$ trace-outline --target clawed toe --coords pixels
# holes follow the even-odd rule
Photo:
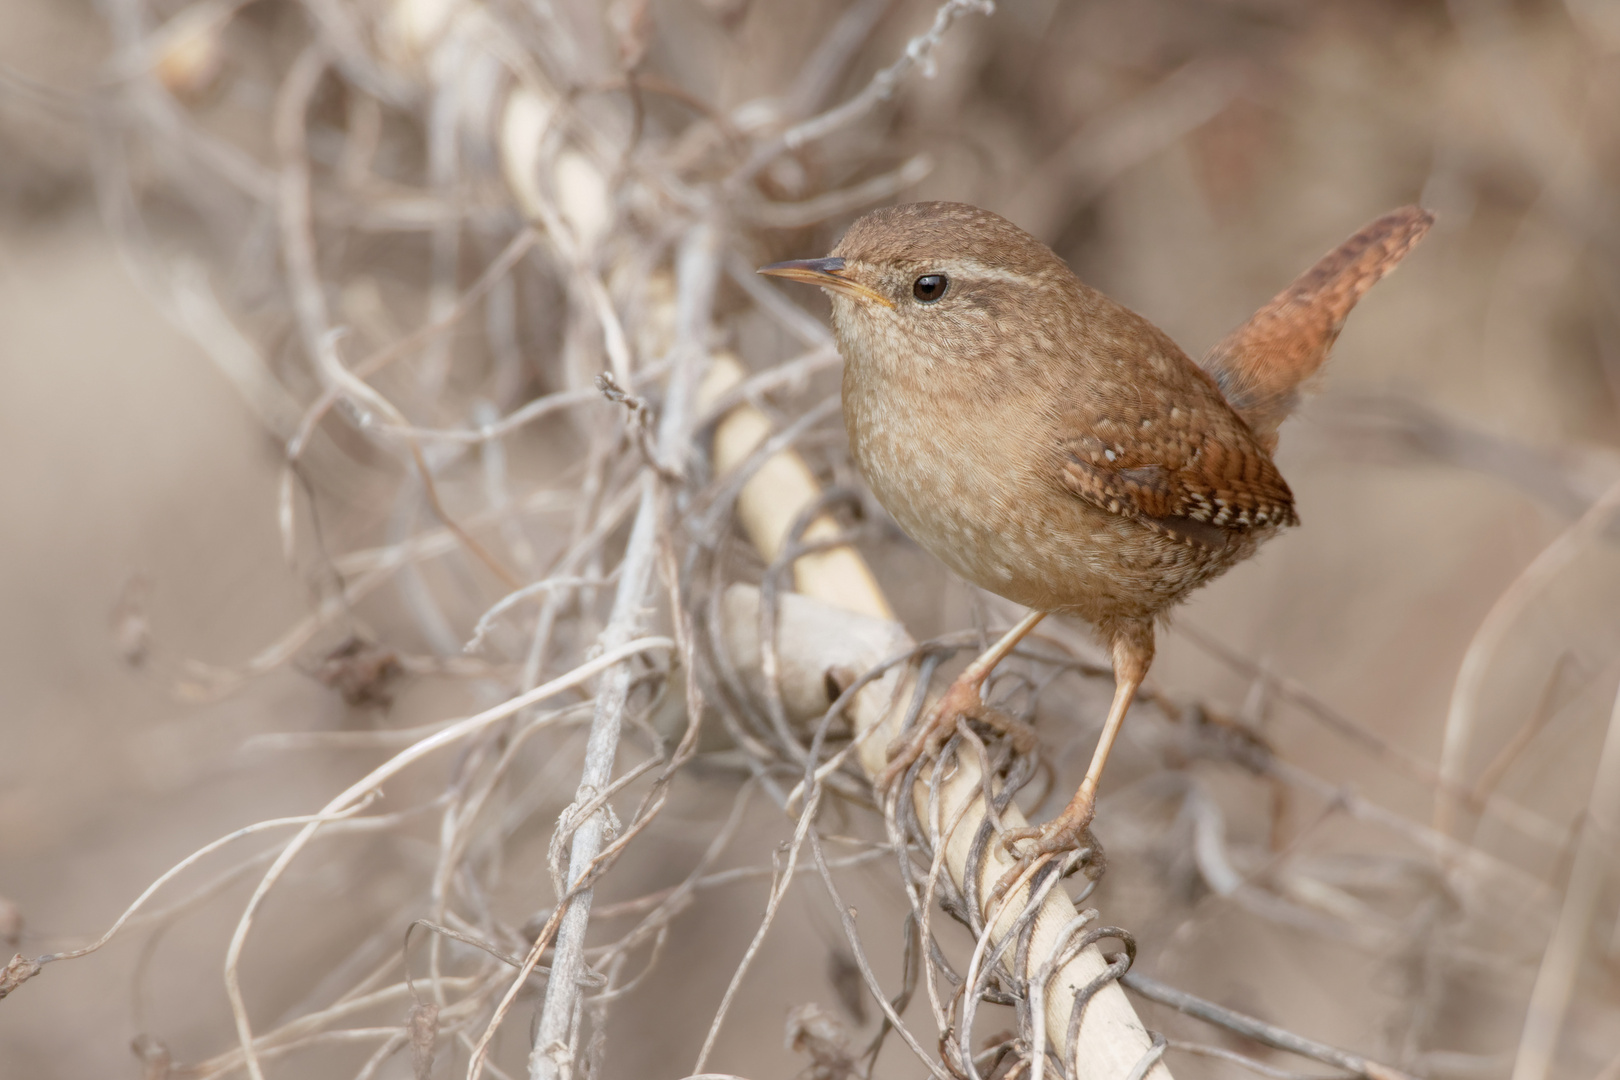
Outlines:
[[[1022,828],[1008,832],[1002,840],[1004,848],[1022,863],[1047,855],[1056,856],[1097,845],[1089,827],[1093,816],[1089,806],[1084,814],[1071,814],[1067,812],[1043,826]],[[1026,841],[1034,841],[1026,847],[1019,847]]]
[[[960,715],[973,716],[982,706],[979,696],[979,683],[956,680],[909,737],[899,736],[888,748],[888,763],[875,782],[876,790],[885,791],[910,769],[918,759],[935,754],[948,738]]]
[[[889,760],[874,782],[874,789],[880,793],[885,792],[904,775],[921,755],[920,749],[913,749],[906,745],[890,747]]]
[[[1002,837],[1002,844],[1005,850],[1016,857],[1020,855],[1017,846],[1022,841],[1041,837],[1042,831],[1039,827],[1026,827],[1008,832]]]
[[[960,717],[978,721],[1005,735],[1017,753],[1024,754],[1034,749],[1037,743],[1036,731],[1029,725],[983,703],[979,696],[979,684],[958,682],[952,684],[927,717],[909,736],[896,737],[887,750],[888,762],[873,785],[880,792],[885,791],[898,780],[920,759],[934,756],[948,740]]]

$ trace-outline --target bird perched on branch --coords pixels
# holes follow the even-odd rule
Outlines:
[[[1327,255],[1197,363],[1149,321],[1082,283],[1051,249],[1000,216],[968,205],[933,201],[881,209],[856,220],[829,257],[774,263],[760,273],[817,285],[829,294],[843,367],[843,409],[854,459],[878,499],[907,533],[965,579],[1031,609],[1031,613],[963,672],[917,729],[892,746],[882,788],[941,746],[962,714],[995,722],[979,696],[991,669],[1048,613],[1075,614],[1093,625],[1111,653],[1116,683],[1114,698],[1088,773],[1059,817],[1010,840],[1034,840],[1025,855],[1055,854],[1078,846],[1093,814],[1098,781],[1122,720],[1153,659],[1155,624],[1191,591],[1252,554],[1260,543],[1297,521],[1292,494],[1272,459],[1279,427],[1297,402],[1300,384],[1323,363],[1353,304],[1423,237],[1434,217],[1414,206],[1378,218]]]

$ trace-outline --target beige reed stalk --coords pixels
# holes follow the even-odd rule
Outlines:
[[[851,547],[800,558],[793,570],[798,593],[838,612],[820,611],[792,597],[783,598],[777,644],[782,657],[784,705],[800,719],[813,719],[829,706],[822,673],[837,665],[853,666],[847,654],[852,646],[868,669],[913,644],[892,619],[892,611],[864,561]],[[1086,1080],[1126,1080],[1152,1048],[1152,1040],[1117,982],[1108,982],[1086,1007],[1075,1047],[1067,1046],[1068,1022],[1076,994],[1108,966],[1094,944],[1053,972],[1045,988],[1044,1027],[1055,1049]],[[821,494],[809,470],[793,451],[775,454],[740,492],[737,512],[751,541],[768,560],[780,551],[792,521]],[[971,842],[986,817],[979,764],[971,754],[963,753],[953,774],[940,784],[940,821],[958,822],[945,838],[931,835],[931,842],[944,848],[946,869],[960,891],[965,886]],[[886,764],[886,748],[904,718],[910,677],[896,673],[860,691],[849,710],[860,743],[859,762],[868,779],[878,777]],[[746,403],[733,409],[715,426],[715,470],[722,474],[738,467],[769,436],[769,421]],[[1075,916],[1074,904],[1060,888],[1048,891],[1035,919],[1028,960],[1030,979],[1060,947],[1065,928]],[[728,641],[742,670],[758,670],[758,593],[739,585],[727,595]],[[733,358],[717,355],[700,392],[699,411],[742,380],[744,372]],[[999,844],[992,843],[981,867],[977,895],[987,898],[998,880],[1015,865]],[[1001,940],[1023,907],[1029,887],[1022,884],[996,920],[984,911],[992,947]],[[914,790],[919,819],[934,827],[927,804],[928,784],[919,781]],[[1013,830],[1027,824],[1016,805],[1001,813],[1003,826]],[[1154,1064],[1142,1080],[1171,1080],[1163,1061]],[[807,539],[827,532],[833,525],[817,522],[807,530]]]

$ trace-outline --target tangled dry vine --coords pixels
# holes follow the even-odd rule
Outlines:
[[[799,895],[814,894],[846,973],[847,1017],[806,1006],[789,1014],[788,1040],[817,1080],[926,1070],[941,1080],[1168,1079],[1167,1051],[1287,1077],[1270,1048],[1373,1080],[1446,1070],[1421,1044],[1422,1015],[1383,1045],[1400,1070],[1130,970],[1141,954],[1125,890],[1102,903],[1102,851],[1019,869],[998,843],[1051,788],[1051,750],[1012,745],[964,722],[938,760],[919,764],[886,802],[871,792],[888,744],[924,707],[938,671],[983,638],[978,630],[918,642],[896,618],[892,536],[853,485],[837,431],[836,353],[822,324],[751,273],[785,241],[913,188],[935,163],[926,146],[886,142],[879,121],[994,10],[988,0],[944,0],[899,25],[893,0],[854,0],[787,78],[716,33],[658,28],[646,0],[580,1],[105,0],[117,50],[97,99],[99,201],[145,286],[248,402],[282,456],[277,522],[284,559],[312,591],[308,614],[238,667],[187,666],[175,673],[183,697],[216,700],[288,665],[306,665],[373,723],[258,736],[248,754],[367,754],[323,807],[234,829],[164,872],[96,942],[13,961],[0,975],[0,997],[123,934],[169,931],[206,906],[236,905],[221,968],[236,1039],[182,1063],[156,1031],[136,1041],[150,1077],[321,1075],[600,1077],[637,1032],[616,1026],[667,968],[694,911],[745,882],[766,887],[762,913],[734,954],[705,957],[728,975],[713,997],[669,1002],[696,1053],[667,1074],[717,1078],[739,1007]],[[1464,664],[1438,769],[1216,641],[1211,656],[1436,801],[1432,825],[1297,765],[1234,709],[1152,688],[1143,692],[1139,776],[1106,808],[1116,877],[1153,860],[1180,889],[1168,953],[1209,897],[1253,918],[1255,941],[1280,927],[1389,959],[1416,985],[1451,963],[1531,986],[1522,1080],[1545,1078],[1602,887],[1602,845],[1620,826],[1620,711],[1610,727],[1581,831],[1495,790],[1523,743],[1470,782],[1465,768],[1482,679],[1513,620],[1559,568],[1613,531],[1615,482],[1409,410],[1382,408],[1372,421],[1535,487],[1580,518],[1497,604]],[[1232,65],[1194,60],[1141,92],[1016,184],[1043,229],[1065,219],[1081,196],[1220,113],[1243,81]],[[1110,673],[1084,635],[1058,626],[1022,647],[993,694],[1018,719],[1091,731]],[[298,932],[276,906],[317,903],[322,873],[354,885],[366,850],[386,850],[401,868],[384,913],[318,971],[278,971],[275,945]],[[1257,846],[1228,839],[1226,790],[1319,812]],[[1571,869],[1568,887],[1465,833],[1466,818]],[[406,723],[385,711],[404,678],[451,687]],[[721,111],[696,71],[712,61],[720,83],[767,87]],[[849,900],[876,875],[891,890],[882,926]],[[1197,1020],[1207,1042],[1150,1032],[1133,1001],[1156,1026],[1173,1011]],[[1499,927],[1554,943],[1544,958],[1501,952]],[[246,72],[225,103],[208,97],[227,64]],[[722,28],[740,6],[703,0]],[[772,843],[748,845],[769,805]],[[1357,841],[1322,839],[1347,822]]]

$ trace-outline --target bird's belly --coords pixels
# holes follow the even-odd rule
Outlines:
[[[966,443],[957,424],[920,424],[905,416],[852,415],[846,410],[854,458],[877,498],[905,532],[963,578],[1003,597],[1036,609],[1072,613],[1094,622],[1154,617],[1193,588],[1221,572],[1244,553],[1236,547],[1216,552],[1194,547],[1141,523],[1087,504],[1036,471],[1051,455],[1036,434],[999,431],[995,442]]]

